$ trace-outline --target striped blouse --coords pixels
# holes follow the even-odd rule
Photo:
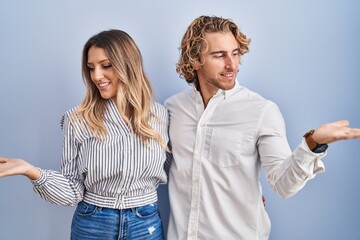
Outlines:
[[[72,124],[70,120],[70,115],[76,108],[67,111],[61,119],[61,125],[63,132],[63,150],[61,162],[61,172],[41,169],[41,177],[33,182],[34,190],[40,197],[53,204],[73,206],[82,200],[98,206],[118,209],[122,209],[146,205],[157,201],[157,188],[160,183],[166,183],[167,177],[164,168],[166,153],[157,141],[151,140],[145,145],[138,136],[132,133],[121,117],[113,101],[108,99],[105,117],[105,125],[108,130],[108,135],[103,139],[95,138],[91,132]],[[160,133],[163,139],[168,143],[168,113],[163,106],[155,102],[153,106],[153,112],[158,118],[152,117],[149,122],[153,128]]]

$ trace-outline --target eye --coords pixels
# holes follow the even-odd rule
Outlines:
[[[240,54],[240,52],[238,51],[234,51],[233,54],[233,56],[239,56]]]
[[[223,58],[224,56],[224,54],[215,54],[214,57],[217,58]]]
[[[94,71],[94,67],[90,66],[87,66],[87,67],[90,72],[93,71]]]
[[[111,68],[112,66],[112,64],[108,63],[110,64],[104,64],[102,67],[105,69]]]

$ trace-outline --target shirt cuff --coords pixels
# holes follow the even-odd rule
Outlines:
[[[48,177],[48,175],[47,171],[42,169],[38,168],[40,172],[40,176],[39,178],[35,180],[31,180],[32,184],[36,187],[38,187],[44,184],[46,181]]]
[[[318,173],[326,171],[325,170],[325,166],[322,160],[326,155],[327,151],[320,153],[315,153],[310,150],[304,138],[303,137],[302,141],[298,147],[295,151],[296,158],[300,161],[301,165],[305,168],[308,168],[307,171],[310,175],[307,177],[312,178]]]

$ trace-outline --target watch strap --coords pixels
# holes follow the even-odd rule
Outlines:
[[[313,128],[312,130],[308,131],[304,136],[304,137],[309,148],[312,152],[317,153],[321,153],[326,151],[328,147],[328,144],[318,144],[312,137],[312,136],[315,131]]]
[[[313,150],[318,144],[312,137],[312,136],[315,131],[316,130],[311,129],[313,130],[309,130],[304,136],[305,139],[308,146],[310,150]]]

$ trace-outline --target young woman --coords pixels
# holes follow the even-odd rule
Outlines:
[[[102,31],[90,38],[84,46],[82,60],[82,72],[87,91],[84,100],[80,105],[66,112],[62,118],[61,125],[63,132],[63,151],[60,172],[38,168],[21,159],[0,158],[0,177],[15,175],[25,175],[32,181],[35,191],[48,202],[61,205],[77,206],[73,217],[71,229],[71,240],[100,239],[163,239],[163,229],[157,206],[157,188],[160,182],[166,182],[166,174],[164,170],[164,163],[166,159],[168,136],[168,116],[165,108],[153,100],[152,87],[144,71],[141,53],[133,40],[126,32],[119,30]]]

